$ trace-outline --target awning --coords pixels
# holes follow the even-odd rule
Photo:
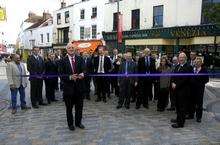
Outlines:
[[[93,53],[99,45],[103,45],[102,41],[100,40],[87,40],[89,41],[85,40],[80,40],[82,41],[72,41],[73,44],[77,46],[77,48],[79,51],[80,52],[84,52]]]
[[[215,39],[214,36],[208,36],[206,37],[195,37],[187,39],[180,39],[179,44],[180,45],[195,45],[210,44],[214,44]]]
[[[125,45],[175,45],[175,40],[173,39],[134,39],[132,40],[127,40],[125,41]]]

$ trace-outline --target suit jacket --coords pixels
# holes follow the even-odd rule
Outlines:
[[[77,97],[82,97],[83,87],[84,87],[83,80],[79,80],[79,79],[75,81],[70,79],[70,76],[73,75],[73,74],[70,62],[68,56],[68,55],[62,59],[61,72],[60,71],[61,78],[64,84],[63,93],[64,99],[67,98],[72,97],[76,97],[71,99],[74,99],[72,100],[79,98]],[[80,56],[75,55],[75,61],[76,65],[75,70],[76,72],[74,73],[79,74],[84,73],[84,61],[82,57]]]
[[[105,56],[104,57],[104,71],[105,73],[109,73],[111,69],[111,65],[112,67],[111,62],[111,61],[109,57]],[[98,72],[99,62],[99,58],[101,57],[97,56],[99,57],[95,57],[94,60],[93,69],[94,67],[94,73],[97,73]]]
[[[20,75],[20,72],[16,63],[15,65],[15,62],[11,62],[9,63],[8,63],[7,67],[6,71],[7,69],[7,76],[9,85],[15,85],[16,88],[19,88],[21,84]],[[23,63],[20,63],[21,69],[22,69],[22,73],[21,75],[27,75],[27,73],[25,67]],[[26,87],[27,85],[27,77],[22,77],[22,83],[23,87]]]
[[[47,77],[47,75],[57,75],[58,73],[58,66],[56,62],[51,60],[49,60],[45,62],[45,73],[46,77],[44,78],[51,79],[55,79],[58,77]]]
[[[205,76],[201,76],[197,75],[199,76],[193,76],[191,80],[191,85],[193,89],[193,91],[198,90],[203,90],[204,92],[205,84],[209,82],[209,76],[205,75],[207,76],[203,75]],[[207,74],[207,71],[205,67],[202,67],[200,71],[199,70],[198,74]]]
[[[172,81],[170,81],[176,84],[176,89],[174,89],[184,94],[189,92],[188,90],[190,85],[190,81],[191,77],[189,76],[174,76],[173,78],[172,76]],[[186,63],[185,63],[182,67],[179,63],[176,67],[174,71],[174,73],[183,73],[181,74],[188,73],[193,73],[192,67]],[[180,90],[182,91],[179,91]]]
[[[139,59],[138,64],[138,73],[142,73],[145,74],[146,72],[151,73],[152,73],[156,72],[155,59],[151,57],[150,58],[150,66],[146,66],[145,59],[145,57],[143,57]]]
[[[88,56],[87,61],[84,57],[85,67],[85,72],[86,74],[93,73],[93,68],[92,59],[93,58],[89,57]]]
[[[139,57],[138,64],[138,73],[142,74],[146,74],[147,72],[150,73],[154,73],[156,72],[155,59],[151,57],[150,58],[150,66],[147,66],[145,61],[145,57],[141,57],[140,59]],[[152,82],[156,79],[154,78],[150,78],[148,77],[143,80],[153,83]],[[140,81],[141,81],[144,79],[140,77],[139,80]]]
[[[38,76],[37,77],[35,76],[30,77],[30,81],[32,79],[34,79],[39,77],[41,77],[37,75],[43,75],[42,74],[44,73],[45,66],[44,61],[42,57],[38,56],[39,58],[39,60],[38,60],[33,56],[35,55],[32,55],[28,58],[27,63],[27,70],[29,71],[30,75],[36,75]]]
[[[127,64],[127,74],[134,74],[136,71],[136,65],[134,61],[128,61]],[[129,82],[133,84],[135,83],[136,79],[135,77],[127,77],[129,78],[125,77],[119,77],[119,82],[120,84],[123,80],[128,79],[129,79]],[[125,74],[126,72],[126,61],[123,61],[121,65],[120,64],[119,73],[121,74]]]

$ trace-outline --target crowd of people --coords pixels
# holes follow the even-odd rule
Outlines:
[[[63,56],[59,56],[51,51],[44,60],[39,54],[40,49],[37,47],[33,47],[32,54],[27,61],[27,70],[29,71],[30,93],[32,108],[38,109],[39,105],[42,106],[58,101],[55,96],[55,91],[60,88],[63,92],[63,101],[65,101],[67,121],[69,129],[74,130],[75,126],[84,129],[86,127],[81,123],[83,108],[83,99],[91,100],[91,84],[93,83],[95,90],[96,102],[106,102],[110,99],[112,92],[118,100],[117,109],[124,107],[129,110],[131,103],[136,103],[136,110],[142,106],[149,110],[149,101],[157,101],[157,111],[162,112],[166,110],[171,111],[176,111],[177,117],[171,120],[173,128],[179,128],[184,127],[185,119],[194,119],[195,116],[197,122],[201,122],[203,109],[203,97],[205,85],[210,79],[204,66],[203,57],[198,55],[193,50],[190,54],[189,60],[185,53],[181,52],[170,61],[167,55],[151,54],[151,50],[147,48],[139,52],[134,56],[132,52],[118,53],[118,49],[113,49],[113,54],[110,56],[106,46],[98,46],[97,51],[92,54],[85,52],[80,53],[74,45],[69,43],[66,48],[67,53]],[[20,92],[21,109],[31,109],[26,105],[24,89],[27,85],[26,71],[21,61],[19,53],[12,56],[12,61],[8,63],[7,73],[11,92],[12,110],[12,114],[16,113],[16,100],[17,92]],[[42,96],[43,80],[45,83],[46,96],[47,102],[44,101]],[[75,125],[72,110],[75,105]],[[153,76],[147,76],[150,74],[160,74]]]

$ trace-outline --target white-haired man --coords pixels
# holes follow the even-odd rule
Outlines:
[[[185,53],[180,53],[178,57],[179,63],[176,68],[175,67],[174,73],[178,73],[181,75],[182,73],[182,76],[174,76],[172,79],[172,89],[174,90],[176,99],[176,109],[177,115],[176,119],[171,119],[172,125],[173,128],[180,128],[184,127],[186,110],[187,99],[189,95],[190,87],[190,78],[189,76],[185,76],[186,73],[192,73],[192,67],[190,67],[187,63],[187,57]]]
[[[83,85],[84,73],[84,61],[82,57],[77,55],[76,54],[76,48],[77,47],[70,43],[66,46],[67,53],[66,57],[63,58],[61,68],[61,80],[62,78],[64,84],[63,91],[63,95],[66,107],[66,111],[67,121],[69,129],[73,131],[75,129],[74,125],[73,116],[72,110],[74,104],[75,106],[75,126],[80,128],[83,129],[85,128],[83,124],[81,122],[82,118],[83,102],[83,92],[84,90],[82,89],[84,84]]]

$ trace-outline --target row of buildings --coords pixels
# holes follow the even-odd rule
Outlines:
[[[71,41],[77,44],[80,49],[94,49],[98,44],[103,43],[107,45],[109,49],[115,48],[119,47],[121,51],[125,51],[129,49],[134,52],[147,46],[151,48],[155,51],[161,51],[169,54],[173,54],[183,48],[186,49],[200,49],[203,47],[209,48],[209,50],[218,53],[220,45],[220,28],[215,24],[210,24],[204,14],[204,9],[207,4],[211,4],[220,3],[220,0],[137,0],[116,0],[73,0],[73,4],[69,5],[66,5],[65,1],[61,2],[61,7],[51,15],[45,11],[42,17],[38,16],[33,13],[29,13],[29,18],[22,23],[22,30],[18,38],[19,45],[22,50],[30,50],[33,45],[41,47],[43,51],[54,50],[64,50],[67,43]],[[121,14],[122,18],[122,24],[123,36],[122,43],[118,44],[117,37],[118,14]]]

